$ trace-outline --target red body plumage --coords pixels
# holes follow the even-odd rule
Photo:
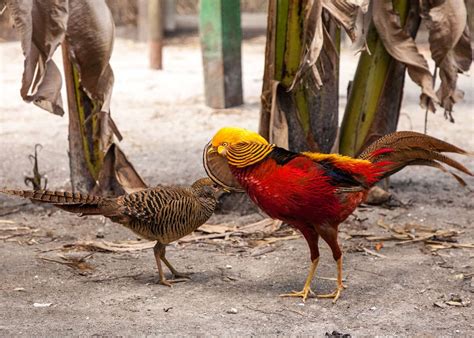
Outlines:
[[[271,217],[283,220],[303,231],[302,227],[327,226],[335,226],[347,218],[366,196],[368,190],[364,188],[345,192],[340,190],[341,186],[336,185],[334,176],[331,170],[339,170],[357,178],[361,184],[369,187],[379,179],[381,172],[381,166],[367,161],[356,160],[348,161],[337,161],[337,157],[332,155],[331,167],[323,166],[322,162],[302,154],[283,164],[278,164],[276,160],[270,157],[254,165],[242,168],[231,167],[232,172],[254,202]],[[322,161],[329,161],[326,157]]]

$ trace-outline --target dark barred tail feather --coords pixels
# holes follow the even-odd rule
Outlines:
[[[384,172],[381,178],[387,177],[399,171],[409,165],[421,165],[434,167],[451,174],[462,186],[466,185],[463,179],[456,174],[447,170],[440,162],[452,167],[468,175],[474,176],[465,166],[441,153],[446,152],[468,155],[468,152],[451,144],[427,135],[415,132],[405,131],[392,133],[384,136],[373,143],[360,154],[358,158],[368,160],[374,163],[384,163]]]
[[[86,215],[105,215],[113,204],[112,200],[107,199],[97,196],[76,192],[76,193],[60,191],[34,190],[18,190],[0,189],[0,192],[5,194],[17,196],[39,202],[43,203],[52,204],[66,211],[74,213],[80,213]]]

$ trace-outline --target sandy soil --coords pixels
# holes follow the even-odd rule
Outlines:
[[[194,273],[191,281],[169,288],[157,285],[154,259],[151,250],[126,253],[95,253],[86,260],[95,270],[83,272],[39,258],[58,258],[59,251],[48,251],[79,240],[94,239],[98,235],[109,241],[136,238],[127,229],[99,218],[81,218],[50,208],[45,208],[0,196],[0,229],[12,227],[30,227],[38,231],[26,235],[5,239],[12,232],[0,230],[0,335],[40,335],[187,334],[312,334],[320,336],[333,331],[355,335],[474,335],[473,308],[443,305],[445,300],[460,298],[465,304],[472,300],[474,289],[472,278],[474,260],[473,249],[451,249],[432,254],[420,243],[400,245],[388,240],[379,252],[385,259],[360,252],[361,246],[373,250],[373,244],[359,237],[341,236],[345,251],[344,273],[348,287],[336,305],[327,300],[310,299],[304,304],[297,299],[281,298],[277,295],[303,286],[309,262],[307,246],[302,238],[275,245],[275,250],[264,255],[252,256],[246,248],[235,250],[228,246],[204,244],[170,245],[167,256],[180,269]],[[257,129],[263,60],[264,38],[258,37],[244,42],[243,52],[245,105],[229,110],[213,110],[205,106],[203,100],[201,57],[196,39],[174,39],[164,50],[164,71],[152,71],[147,68],[146,45],[117,39],[112,63],[116,76],[112,108],[114,118],[124,137],[121,147],[149,184],[187,184],[204,174],[201,164],[201,149],[217,128],[227,124]],[[23,188],[24,175],[30,175],[31,165],[27,157],[38,142],[44,147],[40,154],[40,171],[47,174],[50,188],[68,189],[67,119],[51,115],[21,101],[19,90],[23,62],[19,43],[0,43],[0,166],[1,186]],[[449,176],[431,169],[408,168],[391,179],[392,191],[406,206],[393,209],[372,207],[360,209],[342,225],[342,235],[353,231],[388,234],[376,224],[379,220],[399,226],[411,223],[438,229],[453,229],[462,232],[457,238],[460,243],[474,243],[473,178],[466,179],[470,187],[463,189]],[[461,77],[461,86],[466,92],[466,100],[456,106],[456,124],[447,123],[440,113],[430,117],[428,133],[474,151],[473,83],[471,78]],[[419,89],[408,80],[400,129],[422,131],[424,113],[417,103]],[[335,267],[329,249],[322,243],[322,256],[318,276],[335,277]],[[356,59],[350,50],[343,54],[341,81],[343,88],[354,73]],[[209,223],[230,222],[243,223],[262,218],[258,213],[243,217],[229,214],[214,216]],[[313,285],[316,293],[332,292],[334,281],[316,278]],[[473,160],[456,157],[470,168],[474,168]],[[341,96],[341,108],[347,98]]]

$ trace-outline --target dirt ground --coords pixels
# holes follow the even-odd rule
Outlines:
[[[253,255],[250,248],[235,248],[232,241],[169,245],[168,257],[179,269],[193,273],[192,280],[168,288],[157,284],[156,266],[151,250],[116,253],[96,252],[85,261],[94,269],[83,271],[40,258],[62,260],[58,255],[88,256],[88,251],[63,252],[56,249],[79,240],[132,240],[137,238],[127,229],[97,217],[80,218],[52,208],[46,208],[0,195],[0,335],[74,335],[191,334],[195,335],[264,334],[308,334],[320,336],[335,331],[356,336],[373,335],[474,336],[474,321],[472,307],[473,292],[474,250],[469,248],[447,249],[432,252],[421,242],[397,245],[398,241],[385,241],[382,249],[376,252],[374,244],[359,235],[364,233],[385,236],[390,233],[376,224],[412,225],[444,230],[453,229],[461,233],[456,236],[458,243],[474,243],[473,178],[466,178],[469,187],[462,188],[449,176],[433,169],[409,168],[391,178],[392,191],[404,205],[396,208],[362,207],[341,226],[341,240],[345,249],[344,274],[348,286],[335,306],[328,300],[310,298],[304,305],[299,299],[279,298],[279,294],[302,288],[309,264],[308,248],[302,238],[278,242],[264,255]],[[111,112],[124,137],[121,147],[149,184],[188,184],[205,174],[200,161],[203,146],[220,126],[231,125],[257,129],[263,63],[264,37],[245,40],[243,47],[245,105],[227,110],[214,110],[204,106],[200,52],[196,38],[170,40],[164,51],[164,71],[148,70],[146,45],[122,39],[117,39],[112,61],[116,79]],[[48,176],[50,189],[68,189],[67,119],[51,115],[21,101],[19,90],[23,61],[19,42],[0,43],[0,186],[24,188],[24,176],[32,173],[28,157],[37,142],[43,145],[39,158],[40,171]],[[474,151],[473,78],[460,77],[460,86],[466,91],[466,99],[455,107],[456,124],[447,123],[440,112],[429,117],[429,134]],[[399,129],[422,131],[424,113],[418,105],[419,90],[409,79]],[[235,214],[215,215],[208,223],[246,224],[265,217],[259,213],[242,216]],[[326,244],[322,244],[319,277],[335,277],[335,265]],[[343,89],[354,73],[356,59],[352,50],[343,52],[341,81]],[[316,278],[312,288],[318,293],[331,293],[335,281]],[[462,163],[474,170],[474,160],[457,156]],[[340,105],[344,107],[346,98],[343,92]],[[6,230],[24,226],[26,230]],[[363,247],[378,255],[368,254]]]

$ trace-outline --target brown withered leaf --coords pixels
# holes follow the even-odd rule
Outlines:
[[[426,21],[429,32],[429,40],[432,57],[439,69],[441,83],[437,93],[441,105],[447,112],[451,112],[455,103],[463,98],[464,93],[457,88],[457,81],[458,73],[468,70],[472,61],[472,51],[470,43],[470,38],[469,29],[467,25],[467,13],[465,4],[463,0],[445,1],[431,2],[423,1],[423,16]],[[451,114],[448,115],[453,123]]]
[[[131,241],[111,242],[100,240],[102,241],[89,240],[91,241],[78,241],[74,243],[64,245],[62,250],[70,250],[79,249],[91,251],[116,252],[123,252],[138,251],[147,249],[151,248],[155,246],[155,241]]]
[[[281,108],[279,102],[278,104],[279,97],[277,93],[280,85],[278,81],[273,81],[271,98],[272,98],[270,117],[269,142],[283,148],[288,149],[289,145],[289,129],[285,113]]]
[[[453,50],[454,52],[454,56],[458,69],[464,72],[468,72],[472,63],[472,55],[473,53],[471,43],[471,34],[469,29],[469,25],[466,24],[464,31],[458,42],[455,46]]]
[[[127,193],[140,190],[148,188],[143,180],[118,146],[114,144],[113,146],[115,154],[115,174],[118,181]]]
[[[232,232],[236,230],[236,227],[234,226],[222,224],[203,224],[203,225],[199,227],[198,231],[209,234],[223,234],[227,232]]]
[[[120,141],[122,137],[110,116],[110,103],[114,79],[113,72],[109,63],[113,47],[115,26],[109,8],[104,0],[70,1],[70,14],[66,37],[68,45],[69,58],[79,71],[80,84],[86,94],[96,105],[94,113],[98,113],[100,129],[99,136],[101,144],[101,149],[106,150],[110,144],[114,133]]]
[[[103,196],[117,196],[123,194],[124,192],[129,193],[145,189],[148,187],[122,151],[116,144],[112,144],[107,151],[103,161],[103,165],[98,180],[98,184],[94,192]]]
[[[394,11],[392,1],[373,1],[373,20],[374,24],[387,52],[394,58],[406,65],[408,73],[411,79],[421,87],[422,91],[422,101],[429,105],[430,111],[434,111],[434,103],[438,103],[438,99],[433,87],[433,78],[428,66],[426,59],[421,55],[413,39],[401,28],[399,17]]]
[[[52,60],[53,54],[65,36],[68,14],[68,0],[40,0],[36,1],[22,0],[8,0],[6,4],[20,34],[23,53],[25,57],[24,69],[20,93],[25,102],[33,102],[40,107],[54,114],[64,115],[60,90],[62,83],[59,69]]]
[[[429,30],[429,38],[430,48],[433,60],[439,65],[451,49],[455,46],[465,30],[467,17],[466,8],[463,0],[437,1],[428,1],[424,0],[422,5],[423,13],[423,17],[426,21],[427,26]]]
[[[62,85],[61,75],[57,66],[52,60],[52,56],[60,44],[67,38],[69,55],[79,73],[80,84],[94,104],[95,113],[99,113],[100,139],[102,149],[107,149],[111,141],[112,132],[121,140],[121,136],[110,117],[110,101],[114,79],[112,70],[109,64],[114,38],[114,23],[110,12],[104,0],[69,1],[65,0],[40,0],[36,1],[18,0],[7,0],[7,4],[21,37],[22,48],[25,56],[25,63],[21,89],[20,93],[25,101],[34,103],[47,111],[60,115],[64,115],[60,90]]]
[[[356,38],[355,32],[356,28],[356,22],[359,12],[359,8],[362,12],[366,12],[368,8],[369,0],[326,0],[322,1],[323,8],[327,10],[332,16],[345,30],[350,38],[354,42]]]
[[[115,29],[112,16],[105,1],[89,0],[81,1],[70,1],[70,13],[67,30],[67,40],[70,47],[72,60],[79,66],[81,84],[88,95],[95,101],[101,104],[98,110],[108,112],[110,109],[110,100],[114,79],[112,70],[109,63],[113,46]]]

